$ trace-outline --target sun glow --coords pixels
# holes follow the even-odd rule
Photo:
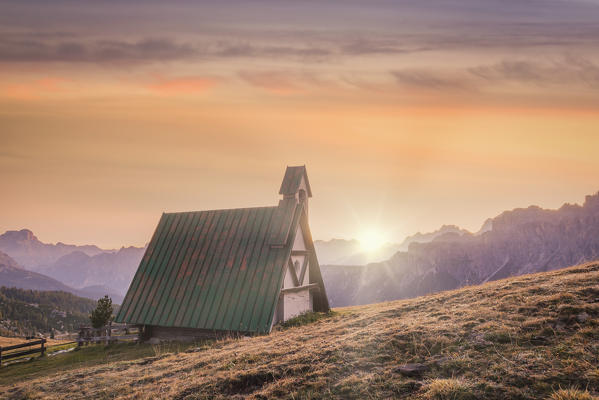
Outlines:
[[[383,234],[379,231],[375,230],[368,230],[362,232],[358,239],[360,246],[362,250],[368,252],[372,252],[377,250],[382,247],[385,242],[385,238]]]

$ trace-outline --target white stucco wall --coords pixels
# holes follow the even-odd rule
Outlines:
[[[293,246],[292,250],[306,250],[306,247],[302,228],[298,224],[298,229],[295,237]]]
[[[284,320],[286,320],[307,311],[312,311],[312,300],[309,289],[305,289],[297,292],[286,293],[284,296]]]
[[[280,299],[279,307],[282,307],[282,312],[278,311],[275,315],[275,322],[281,322],[305,312],[313,310],[313,304],[312,295],[308,289],[304,289],[296,292],[292,292],[284,293]],[[292,250],[306,250],[306,248],[301,227],[298,228]],[[288,265],[285,266],[285,275],[283,285],[283,289],[296,287],[291,276]],[[292,263],[299,262],[299,266],[296,273],[299,279],[305,256],[291,256]],[[308,285],[310,281],[309,272],[309,266],[308,264],[303,281],[299,283],[299,286]]]

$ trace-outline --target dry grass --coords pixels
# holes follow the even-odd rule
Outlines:
[[[590,395],[588,391],[581,391],[577,389],[560,389],[554,393],[550,396],[550,400],[597,400],[597,397]]]
[[[434,379],[427,385],[426,398],[434,400],[470,400],[475,398],[469,385],[461,380],[457,379]]]
[[[367,398],[432,399],[588,399],[596,396],[599,385],[599,262],[554,272],[523,276],[410,300],[339,309],[332,315],[309,324],[276,331],[269,336],[224,340],[200,349],[190,349],[177,354],[157,352],[154,356],[135,360],[110,362],[52,374],[2,386],[2,375],[0,371],[0,398],[159,398],[189,399],[228,398],[278,398],[299,399],[322,398],[358,399]],[[428,368],[420,377],[404,377],[396,367],[406,363],[423,363]],[[586,388],[582,392],[560,388]]]

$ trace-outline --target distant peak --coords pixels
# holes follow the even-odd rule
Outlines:
[[[10,240],[19,241],[37,241],[37,238],[30,229],[22,229],[18,231],[16,230],[10,230],[1,235],[0,236]]]
[[[452,224],[445,224],[441,226],[441,228],[436,232],[440,232],[446,233],[444,232],[460,233],[464,233],[469,232],[465,229],[463,229],[456,225]]]
[[[445,224],[441,226],[440,231],[447,230],[462,230],[457,225],[449,224]]]

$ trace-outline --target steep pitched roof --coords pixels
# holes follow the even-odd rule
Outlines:
[[[118,322],[137,324],[233,331],[267,333],[270,329],[284,274],[284,267],[290,254],[298,224],[306,218],[301,205],[290,199],[281,201],[277,207],[266,207],[163,214],[116,318]],[[324,295],[324,286],[318,273],[319,282]]]
[[[312,194],[305,166],[287,166],[284,177],[280,189],[279,194],[284,195],[294,195],[298,190],[301,183],[302,176],[306,183],[307,193],[309,197],[312,197]]]

